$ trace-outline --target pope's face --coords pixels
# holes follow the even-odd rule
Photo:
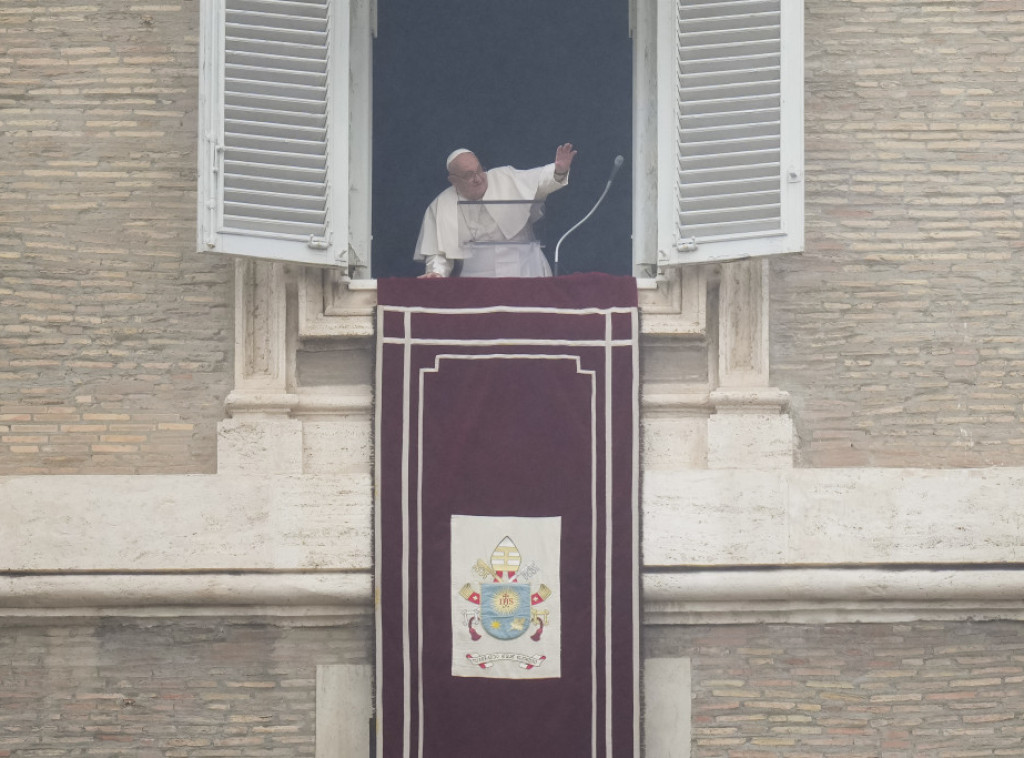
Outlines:
[[[449,180],[463,199],[474,201],[480,200],[486,192],[488,185],[486,172],[483,168],[474,154],[470,153],[462,153],[453,160],[449,169]]]

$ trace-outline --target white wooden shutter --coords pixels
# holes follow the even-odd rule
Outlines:
[[[348,94],[349,5],[347,0],[207,0],[203,6],[199,237],[201,250],[325,265],[343,265],[347,251]]]
[[[800,251],[803,245],[803,84],[802,3],[798,0],[658,0],[657,58],[658,62],[658,252],[661,266],[734,259]]]

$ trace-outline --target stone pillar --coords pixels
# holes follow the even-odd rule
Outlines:
[[[370,738],[373,697],[373,668],[369,665],[351,664],[317,665],[316,678],[316,735],[315,758],[336,758],[369,756],[371,744]]]
[[[290,415],[296,403],[294,368],[295,318],[289,311],[289,281],[284,263],[240,258],[235,267],[235,387],[226,400],[226,410],[230,417],[218,425],[218,472],[302,473],[302,424]]]
[[[717,360],[712,356],[711,364],[717,371],[709,398],[714,411],[708,422],[708,468],[783,468],[792,466],[794,433],[791,419],[787,413],[789,394],[770,386],[769,376],[768,299],[768,263],[766,259],[756,258],[722,264],[719,292]]]
[[[644,754],[653,758],[691,758],[691,703],[692,691],[690,658],[651,658],[644,662]]]

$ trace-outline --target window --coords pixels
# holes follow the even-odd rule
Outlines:
[[[632,272],[631,249],[632,43],[628,0],[518,0],[502,3],[474,0],[447,0],[442,4],[404,0],[380,0],[377,11],[377,33],[373,45],[373,276],[417,276],[424,265],[411,259],[424,211],[432,198],[447,186],[443,157],[459,146],[473,149],[484,166],[512,165],[524,169],[551,162],[557,144],[571,140],[579,150],[569,187],[550,196],[535,232],[551,259],[560,236],[585,216],[603,191],[617,154],[627,159],[598,212],[568,238],[561,249],[560,272],[599,270],[622,275]]]
[[[202,10],[198,243],[201,250],[341,267],[354,278],[370,277],[370,46],[374,14],[373,0],[204,0]],[[634,0],[633,258],[637,275],[653,275],[659,267],[797,251],[802,247],[803,200],[802,133],[802,4],[797,0],[713,0],[701,3],[677,0]]]

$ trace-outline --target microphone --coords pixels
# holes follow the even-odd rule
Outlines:
[[[613,168],[608,180],[608,184],[610,184],[621,167],[624,161],[623,155],[617,155],[613,163]]]
[[[554,256],[554,275],[558,276],[559,258],[559,250],[561,245],[565,238],[579,227],[591,217],[603,200],[609,190],[616,175],[624,161],[623,155],[617,155],[614,160],[612,169],[604,189],[597,201],[588,213],[578,222],[566,232],[561,237],[556,245]]]

